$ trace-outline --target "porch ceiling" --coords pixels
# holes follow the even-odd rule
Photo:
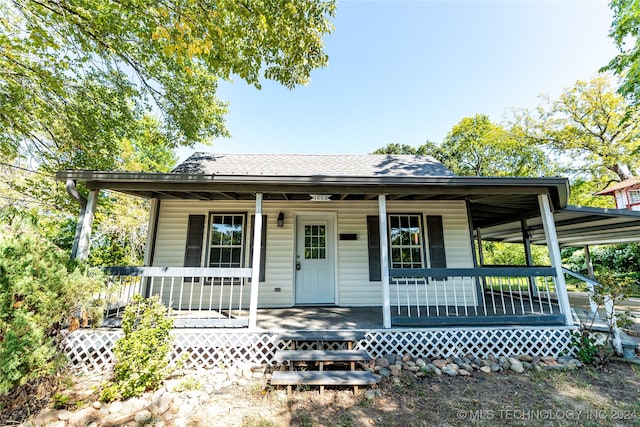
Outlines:
[[[559,244],[564,247],[575,246],[640,242],[640,212],[625,210],[570,206],[553,212]],[[522,243],[523,237],[520,222],[509,221],[501,224],[481,228],[481,236],[483,240]],[[538,215],[527,220],[527,230],[533,244],[546,244],[541,219]]]
[[[568,181],[564,178],[544,178],[429,176],[425,177],[407,176],[331,176],[321,175],[299,176],[215,175],[178,173],[143,173],[96,171],[61,171],[56,174],[57,179],[83,182],[90,190],[105,189],[147,198],[197,200],[253,200],[258,192],[263,193],[264,200],[310,200],[310,194],[330,195],[332,201],[355,200],[372,200],[385,193],[389,201],[400,200],[468,200],[475,227],[484,226],[536,215],[539,211],[537,194],[549,194],[554,209],[565,207],[568,194]]]

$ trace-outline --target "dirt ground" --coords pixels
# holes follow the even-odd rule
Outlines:
[[[640,366],[625,362],[615,361],[599,368],[586,367],[573,371],[527,371],[522,374],[507,372],[485,374],[477,371],[468,377],[429,376],[417,377],[409,374],[396,378],[383,379],[377,387],[378,396],[367,399],[364,388],[355,395],[351,388],[326,390],[321,396],[317,388],[295,390],[288,396],[285,390],[271,387],[265,379],[249,381],[249,385],[229,387],[212,394],[205,403],[194,408],[187,420],[180,426],[207,427],[333,426],[563,426],[640,426]],[[68,402],[70,408],[90,404],[92,398],[85,393],[83,402]],[[6,418],[0,425],[17,425]],[[157,425],[174,426],[173,421]]]
[[[594,426],[640,426],[640,366],[621,362],[613,362],[603,368],[584,368],[574,371],[530,371],[523,374],[509,373],[475,374],[469,377],[430,376],[419,378],[408,375],[395,380],[385,379],[379,386],[381,397],[367,399],[362,393],[354,395],[353,390],[326,390],[322,396],[315,390],[299,390],[288,396],[281,390],[253,386],[238,392],[234,400],[246,400],[244,407],[252,412],[237,410],[231,405],[223,418],[212,417],[204,410],[194,414],[191,425],[210,426],[464,426],[470,425],[489,426],[560,426],[571,425]]]

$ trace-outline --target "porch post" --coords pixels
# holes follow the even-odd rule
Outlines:
[[[391,328],[390,290],[389,289],[390,285],[389,274],[388,243],[386,199],[386,195],[381,193],[378,197],[379,203],[379,216],[380,238],[380,245],[381,273],[383,297],[383,328]]]
[[[151,201],[149,219],[148,224],[147,239],[145,248],[144,259],[144,266],[152,266],[154,256],[155,248],[155,244],[157,233],[157,226],[159,211],[159,207],[160,203],[158,198],[152,198]]]
[[[253,235],[254,236],[253,247],[252,269],[250,298],[249,311],[249,328],[254,330],[257,326],[257,313],[258,297],[260,274],[261,247],[262,225],[262,209],[263,193],[256,193],[256,202],[255,217]]]
[[[474,233],[474,228],[470,202],[467,198],[465,201],[467,214],[467,220],[468,224],[471,247],[471,252],[473,264],[473,268],[478,268],[478,257],[476,253],[476,247]],[[485,284],[483,278],[477,277],[475,279],[476,298],[478,306],[482,305],[484,298],[483,299]],[[480,238],[480,232],[478,228],[478,235]]]
[[[595,279],[595,277],[593,265],[590,253],[590,249],[588,244],[584,246],[585,256],[585,261],[589,278],[591,279]]]
[[[589,245],[584,245],[585,255],[585,262],[587,266],[588,276],[591,279],[595,281],[595,276],[592,262],[590,252]],[[589,304],[592,315],[595,315],[598,311],[598,304],[594,301],[593,296],[594,291],[595,291],[593,283],[587,282]]]
[[[561,259],[559,245],[557,237],[554,219],[551,210],[549,200],[547,194],[538,194],[538,200],[550,259],[552,266],[556,271],[556,292],[559,304],[565,317],[565,324],[569,326],[573,325],[573,320],[564,278],[564,274],[561,263]]]
[[[477,227],[476,232],[478,248],[478,258],[479,266],[483,268],[485,261],[484,263],[483,242],[482,238],[481,229]]]
[[[79,239],[76,258],[82,260],[86,260],[89,254],[91,239],[92,229],[98,196],[98,190],[91,190],[88,195],[86,207],[84,214],[82,217],[82,226]]]
[[[521,229],[523,240],[526,264],[529,267],[533,266],[533,261],[529,234],[527,228],[527,224],[526,219],[522,218],[521,221]],[[529,280],[529,288],[531,296],[538,296],[538,291],[534,277],[530,276],[528,280]]]

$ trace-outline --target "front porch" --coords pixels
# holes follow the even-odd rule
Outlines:
[[[233,269],[162,267],[113,267],[104,269],[109,275],[109,288],[98,298],[106,302],[104,326],[118,327],[124,310],[135,295],[156,296],[167,306],[177,328],[247,328],[260,330],[341,329],[373,329],[395,327],[515,326],[572,325],[570,309],[563,307],[557,299],[556,269],[545,267],[517,267],[450,269],[390,269],[388,305],[360,307],[347,306],[267,308],[247,305],[243,296],[257,291],[247,279],[252,273],[251,268]],[[390,325],[385,324],[390,317]]]

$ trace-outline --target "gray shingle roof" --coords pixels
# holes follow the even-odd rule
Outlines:
[[[186,173],[216,175],[281,176],[318,176],[389,177],[450,177],[456,175],[431,156],[397,155],[324,155],[268,154],[221,154],[196,152],[173,170],[174,173]]]

